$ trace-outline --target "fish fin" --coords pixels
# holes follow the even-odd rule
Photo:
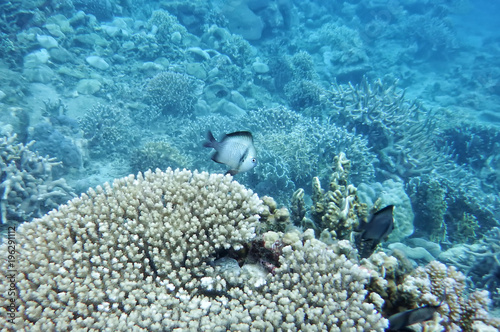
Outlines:
[[[236,170],[228,170],[225,174],[225,175],[229,174],[229,175],[233,176],[239,172]]]
[[[213,135],[213,133],[209,130],[207,133],[207,142],[206,140],[203,144],[204,147],[213,148],[217,142]]]
[[[390,214],[392,215],[394,207],[396,207],[393,205],[389,205],[381,209],[374,213],[374,215]]]

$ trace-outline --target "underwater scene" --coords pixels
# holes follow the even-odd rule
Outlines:
[[[500,2],[488,0],[190,0],[1,0],[0,11],[0,331],[500,331]]]

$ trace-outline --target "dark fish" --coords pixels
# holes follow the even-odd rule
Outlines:
[[[227,173],[233,175],[250,170],[255,167],[257,163],[256,156],[256,151],[253,142],[253,137],[251,133],[247,131],[241,131],[228,134],[225,135],[220,142],[215,139],[211,131],[208,131],[207,136],[208,141],[203,144],[203,146],[215,149],[217,151],[211,157],[215,162],[225,164],[231,168]]]
[[[378,244],[391,233],[394,227],[393,214],[394,205],[389,205],[374,213],[370,219],[369,222],[361,224],[358,228],[359,235],[357,237],[358,247],[361,258],[369,257],[373,252]]]
[[[413,309],[401,312],[393,315],[388,318],[389,322],[389,327],[386,331],[391,331],[406,330],[405,328],[413,324],[424,322],[432,319],[434,314],[438,309],[441,305],[445,297],[445,293],[438,305],[428,305]]]

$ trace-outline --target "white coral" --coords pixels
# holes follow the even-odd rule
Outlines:
[[[16,234],[18,257],[15,285],[18,291],[16,320],[7,322],[6,306],[10,298],[3,296],[0,300],[0,325],[10,329],[31,331],[38,330],[73,330],[90,329],[107,331],[216,330],[281,330],[383,331],[388,323],[379,313],[382,300],[364,290],[371,276],[341,252],[354,250],[344,240],[341,247],[330,247],[308,235],[284,248],[279,265],[271,275],[258,265],[246,264],[240,274],[227,279],[219,269],[207,263],[216,256],[218,249],[240,247],[253,239],[263,205],[257,196],[227,176],[169,169],[126,177],[88,192],[33,222],[21,225]],[[11,282],[5,278],[0,281],[0,294],[6,294]],[[0,248],[0,256],[6,257],[7,245]],[[8,269],[4,260],[2,270]]]

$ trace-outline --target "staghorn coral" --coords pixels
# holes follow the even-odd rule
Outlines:
[[[244,264],[241,269],[228,258],[207,264],[220,251],[231,249],[237,252],[254,237],[258,219],[264,207],[257,196],[227,176],[168,169],[124,178],[89,191],[32,223],[21,225],[15,235],[17,243],[16,270],[11,272],[5,260],[1,268],[12,273],[11,277],[2,279],[0,286],[1,299],[0,324],[7,328],[27,331],[80,329],[121,331],[201,330],[262,330],[277,329],[318,331],[326,329],[333,331],[348,330],[383,331],[388,322],[379,314],[383,301],[378,295],[364,290],[371,275],[350,257],[354,251],[346,240],[330,247],[312,237],[312,230],[301,236],[284,236],[278,241],[291,244],[275,250],[280,265],[270,274],[257,264]],[[11,283],[15,283],[17,295],[14,302],[17,310],[12,321],[7,321],[6,309],[10,298],[6,293]],[[7,245],[0,247],[1,255],[6,255]]]
[[[365,77],[359,85],[340,85],[334,82],[327,102],[336,113],[332,113],[331,120],[343,124],[348,128],[366,136],[370,144],[378,153],[380,163],[379,172],[391,174],[396,174],[403,178],[423,174],[439,167],[445,168],[448,159],[442,157],[443,152],[435,144],[436,135],[435,131],[436,121],[430,112],[426,112],[417,102],[404,100],[404,91],[397,90],[397,82],[386,82],[378,79],[371,85]]]
[[[494,127],[489,127],[479,124],[457,123],[453,123],[453,125],[443,130],[443,134],[440,137],[440,144],[449,146],[451,150],[451,156],[458,164],[468,168],[472,172],[481,179],[481,189],[485,191],[494,193],[500,191],[500,156],[498,152],[500,148],[500,131]]]
[[[0,197],[1,225],[6,226],[11,226],[18,222],[29,221],[46,213],[60,204],[75,196],[73,189],[68,186],[63,178],[57,178],[53,176],[53,168],[62,164],[53,158],[41,157],[35,152],[31,151],[34,141],[27,144],[16,143],[16,136],[7,135],[0,138]]]
[[[192,111],[202,87],[204,83],[189,75],[167,71],[158,74],[151,79],[147,84],[145,94],[145,99],[153,106],[157,108],[164,114],[183,115],[187,115]]]

